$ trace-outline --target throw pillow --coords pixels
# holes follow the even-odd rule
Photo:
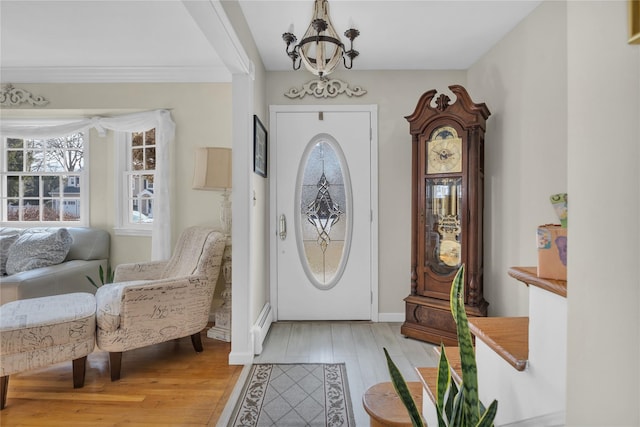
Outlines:
[[[0,235],[0,275],[6,275],[6,265],[10,246],[19,238],[19,234],[10,234],[8,235]]]
[[[14,243],[10,248],[6,266],[7,273],[11,275],[20,272],[57,264],[63,262],[69,251],[72,242],[72,238],[69,232],[66,228],[61,228],[54,232],[23,233]]]

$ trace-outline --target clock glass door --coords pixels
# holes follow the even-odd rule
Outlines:
[[[425,229],[426,263],[430,270],[440,275],[450,275],[460,267],[462,261],[461,230],[461,192],[462,177],[453,177],[451,178],[430,178],[426,180],[426,214]]]

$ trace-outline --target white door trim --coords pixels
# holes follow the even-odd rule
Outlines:
[[[371,193],[370,197],[371,203],[371,285],[371,321],[377,322],[379,318],[378,289],[378,129],[378,110],[377,105],[270,105],[269,110],[270,129],[269,160],[270,175],[275,178],[278,165],[276,155],[277,127],[275,113],[284,112],[369,112],[371,116],[371,146],[370,153]],[[271,306],[274,312],[274,320],[278,320],[277,303],[277,242],[276,184],[275,179],[270,179],[270,203],[269,214],[270,224],[269,228],[270,236],[270,278],[269,282]]]

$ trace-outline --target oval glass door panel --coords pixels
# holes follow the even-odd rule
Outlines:
[[[296,210],[295,214],[297,246],[302,265],[310,282],[319,289],[330,289],[338,282],[344,270],[349,252],[351,236],[352,198],[350,178],[344,155],[337,141],[329,135],[323,134],[317,136],[310,141],[305,150],[298,169],[296,188]]]

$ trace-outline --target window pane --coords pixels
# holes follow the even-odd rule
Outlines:
[[[155,170],[155,148],[145,148],[145,169],[148,170]]]
[[[66,198],[62,200],[62,209],[63,219],[66,221],[79,221],[80,217],[80,201],[78,197],[78,199],[70,198]]]
[[[132,146],[142,146],[144,142],[144,139],[143,132],[135,132],[133,133],[132,134]]]
[[[25,171],[38,172],[46,170],[45,163],[45,159],[43,151],[39,151],[27,150],[26,152],[25,167]]]
[[[128,186],[129,190],[130,191],[128,196],[129,198],[133,198],[137,196],[137,194],[141,191],[142,187],[141,182],[141,177],[138,175],[130,175],[129,177],[129,181],[130,185]]]
[[[155,128],[154,128],[150,130],[146,132],[145,133],[145,144],[148,145],[155,145]]]
[[[43,221],[59,221],[59,199],[43,199]]]
[[[142,188],[148,190],[152,190],[153,188],[154,179],[154,175],[150,174],[145,174],[147,175],[142,175],[143,185],[142,183]],[[153,196],[153,191],[149,195]]]
[[[73,175],[68,176],[62,176],[63,186],[63,190],[62,194],[67,196],[72,195],[72,196],[77,195],[79,196],[80,192],[80,181],[79,176]]]
[[[40,221],[40,208],[37,200],[24,200],[24,205],[22,209],[22,221]]]
[[[309,144],[299,166],[301,170],[297,184],[297,197],[296,204],[300,207],[295,214],[300,215],[296,232],[301,260],[307,276],[314,285],[322,289],[330,288],[336,283],[343,271],[347,255],[346,251],[349,244],[349,230],[351,226],[348,221],[351,202],[349,198],[348,178],[342,154],[338,153],[339,145],[333,139]]]
[[[143,149],[139,148],[137,148],[132,150],[132,170],[143,170],[144,166],[143,157]]]
[[[41,150],[42,150],[46,142],[47,141],[39,140],[25,140],[26,144],[26,148]]]
[[[39,186],[40,180],[38,176],[26,176],[22,177],[24,197],[38,197],[40,194],[40,190]]]
[[[7,148],[23,148],[23,141],[22,139],[8,138],[7,139]]]
[[[19,203],[18,199],[11,199],[7,200],[7,220],[10,221],[18,221],[19,219],[19,213],[18,209]]]
[[[7,170],[11,172],[23,172],[24,170],[23,160],[24,160],[24,151],[7,151]]]
[[[59,177],[55,176],[42,176],[43,186],[43,196],[50,196],[55,197],[59,196],[60,182]]]
[[[7,179],[7,196],[10,197],[19,197],[19,177],[17,176],[8,176]]]

